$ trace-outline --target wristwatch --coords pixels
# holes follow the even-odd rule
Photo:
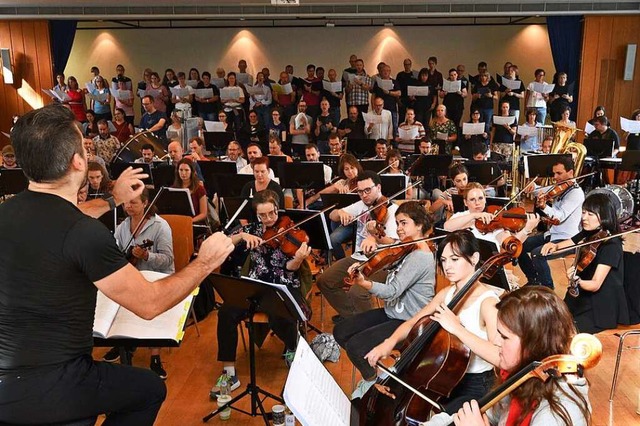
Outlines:
[[[116,208],[116,203],[114,198],[113,195],[111,195],[103,199],[108,202],[110,210],[112,210]]]

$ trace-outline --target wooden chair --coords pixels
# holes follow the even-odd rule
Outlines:
[[[189,216],[177,215],[160,215],[160,217],[167,221],[171,229],[172,233],[173,250],[174,258],[175,271],[178,272],[188,265],[194,252],[193,232],[192,221]],[[198,324],[192,304],[190,311],[196,330],[198,337],[200,334]]]

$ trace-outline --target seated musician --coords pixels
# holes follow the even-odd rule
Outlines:
[[[130,262],[139,270],[146,270],[168,274],[175,273],[172,235],[170,226],[166,221],[155,213],[155,206],[145,215],[149,202],[149,191],[145,188],[139,196],[124,204],[124,209],[128,216],[124,221],[119,224],[114,233],[118,246],[122,250],[127,249],[126,255],[131,258]],[[163,379],[167,379],[167,374],[162,366],[159,348],[151,348],[150,369]],[[107,362],[116,362],[120,357],[120,348],[114,347],[104,355],[103,360]],[[132,241],[133,232],[139,225],[143,223]],[[148,241],[152,242],[150,247],[144,247],[144,243]]]
[[[498,379],[500,384],[532,363],[555,355],[570,353],[570,344],[576,331],[566,306],[552,290],[531,286],[527,286],[505,295],[496,306],[498,310],[497,319],[497,334],[494,344],[498,347],[501,354],[497,366],[501,372]],[[476,401],[467,402],[452,418],[456,426],[499,425],[513,424],[535,426],[561,425],[584,426],[591,424],[591,409],[588,395],[589,385],[586,378],[571,374],[565,374],[561,378],[544,381],[535,379],[528,380],[509,395],[502,399],[483,416]],[[440,414],[422,426],[430,426],[434,424],[449,424],[451,417],[447,418],[446,422],[440,422],[446,415]]]
[[[245,198],[249,198],[254,197],[257,193],[268,189],[274,192],[278,197],[280,208],[284,208],[284,199],[283,190],[279,184],[269,176],[269,157],[258,157],[253,160],[252,164],[251,164],[255,181],[247,182],[242,189],[241,196]]]
[[[601,116],[593,118],[593,124],[596,129],[587,136],[586,140],[591,141],[597,141],[599,149],[598,157],[615,157],[620,147],[620,142],[618,134],[609,126],[607,117]]]
[[[286,162],[293,163],[291,156],[285,154],[282,150],[282,142],[279,136],[270,135],[269,140],[269,155],[276,156],[282,156],[286,157]]]
[[[540,146],[540,151],[544,154],[550,154],[553,143],[553,137],[551,136],[546,136],[543,140]]]
[[[384,139],[377,139],[375,144],[375,148],[376,154],[373,158],[370,159],[375,160],[384,160],[386,157],[387,152],[389,148],[388,140]]]
[[[506,192],[505,186],[506,182],[505,178],[502,173],[499,177],[495,177],[492,183],[488,185],[485,185],[485,195],[491,197],[499,196],[503,196]],[[470,163],[474,162],[483,161],[488,161],[488,156],[490,153],[488,147],[484,144],[480,142],[476,142],[472,147],[472,158]],[[494,156],[498,157],[499,153]]]
[[[356,269],[361,263],[354,263],[350,268],[350,274],[355,275],[351,285],[359,286],[385,302],[384,308],[373,309],[348,318],[335,325],[333,332],[335,339],[346,352],[354,366],[361,372],[363,378],[358,384],[352,398],[361,397],[376,380],[376,372],[364,358],[370,350],[392,334],[404,321],[409,319],[430,302],[435,293],[435,268],[434,255],[425,241],[416,244],[415,249],[393,263],[384,283],[371,280]],[[418,202],[407,202],[399,206],[395,214],[398,235],[403,242],[425,238],[432,228],[432,222],[425,209]],[[401,250],[391,248],[387,250]]]
[[[488,224],[495,218],[492,213],[485,212],[486,204],[486,199],[483,186],[476,182],[472,182],[467,185],[462,193],[464,199],[464,203],[468,210],[453,214],[444,225],[444,229],[450,232],[463,229],[469,229],[478,238],[485,240],[494,242],[498,247],[504,239],[511,235],[508,230],[500,229],[484,234],[479,231],[476,226],[476,219]],[[530,233],[537,227],[539,220],[536,215],[528,214],[525,226],[521,231],[512,234],[521,241],[525,241]]]
[[[239,174],[242,169],[248,165],[247,160],[242,157],[242,153],[243,154],[241,145],[236,141],[232,141],[228,143],[226,155],[221,158],[222,161],[228,161],[236,163],[237,173]]]
[[[254,160],[263,156],[261,146],[255,143],[251,143],[246,150],[248,163],[243,168],[238,171],[238,174],[253,174],[253,164]],[[273,180],[275,177],[273,170],[269,167],[269,178]]]
[[[189,193],[191,198],[195,214],[192,218],[192,222],[195,223],[204,222],[206,219],[208,210],[206,190],[203,183],[198,177],[196,173],[195,165],[190,159],[184,158],[177,163],[177,166],[175,172],[175,178],[172,188],[185,188],[189,189]]]
[[[154,161],[160,161],[160,158],[154,153],[155,149],[153,145],[148,143],[142,145],[140,152],[141,152],[141,157],[136,159],[134,162],[137,163],[142,163],[153,164]]]
[[[88,170],[88,174],[87,176],[89,184],[88,197],[93,198],[99,195],[101,196],[105,196],[111,193],[113,186],[112,181],[111,181],[105,168],[97,162],[89,162],[87,166]]]
[[[497,319],[496,305],[499,299],[500,290],[478,281],[468,292],[456,315],[447,307],[453,296],[466,285],[480,265],[480,250],[478,241],[470,231],[457,231],[447,236],[438,246],[436,258],[446,277],[451,284],[438,292],[417,314],[402,323],[390,336],[364,356],[370,366],[374,367],[379,359],[389,356],[395,348],[406,339],[414,325],[423,317],[430,316],[432,320],[437,321],[445,330],[459,338],[471,351],[470,360],[466,371],[461,381],[453,389],[449,398],[442,402],[448,414],[452,414],[462,407],[464,402],[483,397],[488,393],[495,380],[494,366],[500,363],[500,354],[498,348],[492,343],[497,337],[496,325]],[[390,395],[384,388],[376,386],[383,393]]]
[[[368,310],[372,307],[370,294],[360,287],[352,286],[347,293],[343,289],[343,280],[347,273],[349,267],[353,264],[368,259],[365,255],[376,249],[379,244],[389,244],[397,240],[395,217],[396,205],[392,204],[387,207],[387,216],[380,221],[384,228],[384,236],[376,230],[376,221],[371,219],[371,214],[362,215],[355,221],[356,231],[356,242],[351,256],[342,258],[335,262],[318,277],[317,283],[318,287],[327,300],[339,314],[333,317],[334,322],[338,322],[343,319]],[[336,250],[337,245],[333,244],[339,231],[351,238],[352,233],[351,228],[347,225],[356,217],[376,204],[382,195],[380,177],[372,171],[362,171],[357,178],[357,192],[361,200],[345,208],[332,210],[329,216],[332,221],[344,225],[333,232],[331,237],[332,247]],[[381,271],[369,277],[376,281],[384,281],[387,272]]]
[[[404,175],[403,165],[404,161],[400,151],[396,149],[391,149],[387,151],[385,159],[385,167],[389,167],[384,174],[398,175],[399,174]],[[413,188],[409,188],[410,182],[410,177],[407,175],[405,175],[405,188],[407,188],[404,199],[409,200],[413,198]]]
[[[308,316],[310,311],[303,294],[301,270],[312,249],[304,241],[293,256],[287,256],[279,246],[274,248],[269,244],[262,244],[262,237],[267,230],[278,225],[279,218],[278,207],[281,203],[277,194],[269,189],[256,193],[252,201],[252,206],[259,221],[244,226],[231,236],[234,246],[244,242],[250,251],[248,269],[243,275],[268,282],[286,285]],[[226,375],[231,377],[230,390],[236,390],[240,385],[235,368],[236,351],[238,340],[238,325],[247,315],[246,311],[223,304],[218,313],[217,335],[218,345],[218,361],[223,363],[223,374],[210,391],[210,397],[215,398],[219,395],[221,379]],[[284,356],[288,366],[293,359],[297,341],[297,324],[289,319],[275,316],[269,316],[269,326],[285,345]]]
[[[305,146],[305,156],[307,162],[320,162],[320,153],[317,145],[310,143]],[[308,190],[297,189],[298,199],[298,203],[301,207],[303,204],[303,198],[309,200],[318,192],[314,189],[306,189]],[[323,164],[324,181],[325,185],[330,185],[332,174],[332,169],[327,164]],[[312,203],[307,202],[306,207],[308,209],[317,210],[322,208],[322,201],[317,197]]]
[[[564,299],[572,315],[579,332],[596,333],[608,329],[615,329],[618,324],[629,324],[629,313],[623,284],[624,276],[624,258],[621,238],[617,237],[602,242],[593,246],[596,252],[595,256],[589,263],[587,257],[591,247],[587,246],[580,250],[576,264],[566,271],[570,284],[577,292],[577,296],[568,291]],[[545,255],[573,245],[619,232],[616,209],[609,195],[601,193],[588,195],[582,204],[581,231],[569,239],[555,243],[549,242],[542,247],[541,254]]]
[[[168,145],[167,150],[168,154],[169,164],[177,168],[177,167],[181,160],[185,158],[183,148],[181,142],[177,140],[172,140]],[[200,181],[204,183],[204,178],[200,167],[197,162],[193,162],[193,166],[195,167],[196,174]],[[159,164],[160,167],[164,166],[164,164]]]
[[[434,215],[434,222],[438,223],[442,221],[446,218],[446,214],[445,210],[451,213],[454,213],[454,208],[451,195],[462,194],[468,183],[468,171],[463,164],[452,164],[448,170],[449,179],[454,185],[442,192],[439,188],[435,188],[432,192],[431,203],[431,207],[430,209]]]
[[[329,154],[332,155],[338,155],[338,156],[343,154],[343,146],[342,141],[339,137],[339,136],[335,134],[331,134],[329,137]]]
[[[184,157],[190,159],[195,162],[200,161],[210,161],[210,159],[205,155],[204,150],[205,149],[204,144],[204,140],[200,137],[195,136],[191,138],[189,142],[190,154]]]
[[[518,263],[528,280],[528,284],[537,284],[555,288],[547,260],[554,258],[553,256],[544,257],[539,255],[545,243],[557,243],[571,238],[578,233],[581,219],[581,207],[585,197],[583,190],[578,184],[567,180],[574,177],[574,163],[572,159],[558,158],[552,168],[555,181],[560,182],[567,181],[569,188],[557,196],[553,201],[553,205],[549,206],[542,196],[545,191],[556,188],[556,186],[533,189],[532,185],[526,192],[532,192],[539,197],[535,204],[547,216],[559,220],[561,224],[551,226],[547,232],[530,236],[524,243],[522,253],[518,259]]]

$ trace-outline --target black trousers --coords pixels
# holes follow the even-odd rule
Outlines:
[[[43,424],[67,422],[95,417],[100,414],[106,414],[107,418],[102,425],[135,426],[153,425],[160,407],[166,396],[166,388],[164,382],[152,371],[129,366],[94,361],[90,355],[83,355],[66,363],[33,369],[15,374],[0,375],[0,422],[12,424]]]

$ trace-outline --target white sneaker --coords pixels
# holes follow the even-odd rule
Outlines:
[[[363,379],[361,379],[358,383],[356,387],[351,396],[352,401],[353,400],[358,398],[362,398],[366,393],[376,382],[376,380],[371,381],[367,381]]]

